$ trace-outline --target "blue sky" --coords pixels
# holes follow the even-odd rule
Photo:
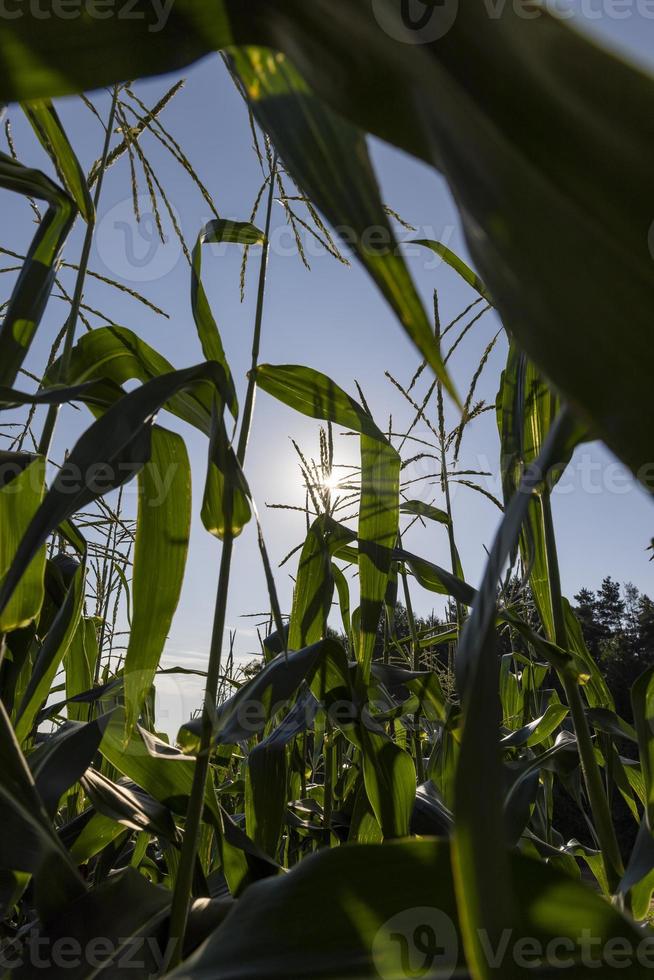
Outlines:
[[[398,427],[411,416],[400,396],[383,375],[387,369],[406,384],[419,360],[365,274],[358,267],[345,268],[323,253],[312,258],[310,273],[288,246],[282,206],[276,203],[263,330],[262,361],[305,364],[321,369],[355,396],[357,378],[377,419],[385,424],[391,412]],[[564,591],[571,596],[582,585],[597,586],[606,573],[652,592],[652,568],[645,550],[653,531],[651,504],[602,446],[588,446],[553,501]],[[107,176],[90,268],[138,289],[170,314],[166,321],[101,283],[89,284],[85,298],[91,306],[109,311],[115,321],[132,328],[179,367],[202,360],[191,316],[189,267],[174,240],[155,249],[140,268],[125,262],[126,233],[138,258],[150,253],[146,229],[137,230],[130,216],[129,166],[125,157]],[[210,56],[185,73],[186,85],[161,118],[182,146],[214,198],[221,217],[246,220],[262,178],[252,147],[245,109],[217,56]],[[246,468],[259,508],[270,553],[274,563],[303,538],[303,516],[266,508],[266,502],[302,504],[303,496],[291,436],[311,455],[317,453],[319,424],[299,416],[259,392]],[[181,428],[168,418],[164,423],[186,434],[194,471],[194,518],[187,579],[167,648],[167,660],[200,666],[207,660],[220,547],[202,528],[199,517],[206,448],[201,436]],[[466,257],[457,215],[445,184],[436,173],[399,152],[373,140],[371,149],[385,201],[418,229],[420,237],[438,238]],[[244,304],[239,302],[240,249],[204,253],[203,278],[240,391],[245,390],[259,259],[253,252]],[[258,649],[251,621],[242,616],[267,608],[265,583],[252,528],[247,530],[237,545],[228,614],[229,627],[238,630],[236,649],[243,656]],[[457,541],[468,581],[477,584],[500,514],[486,498],[458,485],[453,500]],[[181,169],[150,136],[142,144],[191,244],[211,212]],[[589,28],[654,69],[654,20],[644,17],[635,1],[629,18],[590,17],[598,5],[575,3]],[[406,258],[427,306],[437,287],[443,324],[457,316],[476,296],[450,270],[414,248]],[[77,98],[59,102],[61,117],[85,167],[99,156],[103,131]],[[500,326],[494,313],[487,313],[460,345],[451,362],[453,378],[464,393],[482,352]],[[497,470],[498,442],[493,413],[488,413],[473,425],[464,441],[461,462],[465,468]],[[27,203],[3,192],[4,222],[0,245],[25,249],[34,230]],[[413,530],[404,544],[433,561],[448,564],[447,542],[442,527]],[[31,357],[32,369],[42,367],[49,345],[65,314],[65,304],[52,299]],[[48,170],[48,162],[17,109],[9,112],[22,161]],[[165,690],[171,727],[198,702],[196,683],[171,686]],[[492,403],[507,350],[500,340],[490,358],[477,394]],[[60,456],[80,430],[81,414],[70,411],[61,416],[54,450]],[[152,106],[175,78],[140,82],[136,90],[144,102]],[[292,561],[276,576],[283,606],[290,608]],[[357,449],[354,439],[337,439],[337,462],[356,461]],[[416,592],[413,600],[420,613],[440,606],[430,595]],[[79,228],[71,237],[66,258],[76,262],[81,236]],[[420,498],[440,504],[439,488],[421,485]],[[104,119],[108,111],[108,97],[102,92],[92,98]],[[483,484],[498,493],[497,478]],[[419,426],[415,434],[426,438],[427,430]],[[3,276],[3,296],[11,278]]]

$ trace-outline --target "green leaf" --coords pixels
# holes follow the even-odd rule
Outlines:
[[[287,704],[304,679],[309,683],[322,663],[345,655],[338,642],[330,638],[326,638],[299,651],[286,654],[282,653],[269,662],[246,684],[218,707],[214,723],[214,739],[217,744],[235,744],[260,734],[274,714]],[[185,723],[178,736],[178,743],[191,751],[196,748],[201,721],[197,720]]]
[[[115,782],[99,771],[89,768],[81,778],[81,784],[96,811],[130,829],[140,831],[146,830],[168,841],[178,842],[177,828],[169,810],[136,784],[124,779]]]
[[[64,659],[66,678],[67,717],[74,721],[84,721],[88,716],[88,707],[81,702],[72,700],[77,696],[90,690],[93,686],[96,665],[98,654],[98,640],[95,619],[83,616],[74,635]]]
[[[392,740],[365,714],[355,733],[351,732],[347,734],[361,750],[363,773],[366,795],[385,839],[407,837],[415,799],[416,775],[414,764],[410,755]]]
[[[83,564],[79,564],[68,587],[64,601],[38,652],[29,680],[28,685],[17,712],[15,726],[17,739],[22,743],[31,733],[40,710],[48,698],[54,678],[72,642],[80,623],[84,600],[86,570]]]
[[[252,510],[249,500],[250,494],[229,442],[220,411],[214,412],[213,396],[209,385],[200,383],[191,389],[172,392],[165,405],[166,409],[210,437],[209,460],[202,509],[203,524],[209,532],[222,539],[228,528],[233,536],[237,536],[250,519]],[[86,382],[90,378],[107,378],[119,385],[134,378],[146,382],[174,372],[173,365],[126,327],[108,327],[95,330],[83,337],[73,350],[68,377],[70,383]],[[232,379],[223,357],[219,363],[224,373],[224,393],[233,409],[235,398]],[[57,361],[47,378],[56,378]],[[211,343],[207,341],[207,349],[212,349]]]
[[[47,202],[48,209],[39,224],[13,289],[0,331],[0,384],[9,386],[13,384],[26,357],[46,306],[54,281],[61,251],[71,229],[77,213],[73,201],[45,175],[26,167],[0,152],[0,187]]]
[[[288,172],[298,187],[318,208],[356,254],[397,316],[401,325],[453,397],[454,389],[444,364],[434,332],[401,254],[382,200],[366,144],[365,134],[336,114],[317,98],[288,57],[278,52],[257,48],[231,49],[230,59],[246,91],[257,121],[270,136]]]
[[[57,957],[53,954],[49,961],[48,974],[54,980],[92,980],[99,975],[116,976],[131,964],[144,964],[137,972],[142,976],[159,971],[165,950],[157,933],[168,915],[171,895],[169,890],[151,884],[133,868],[127,868],[101,883],[82,899],[68,904],[51,917],[34,938],[37,948],[62,951],[64,955]],[[28,955],[25,962],[15,973],[16,980],[30,980],[34,975],[34,966]],[[75,956],[76,948],[82,952]]]
[[[104,735],[100,750],[104,757],[120,772],[176,813],[186,815],[187,798],[190,794],[193,778],[194,761],[180,751],[137,726],[126,745],[124,737],[125,725],[125,711],[119,707],[113,715]],[[219,820],[219,810],[215,795],[208,785],[205,804],[214,819]]]
[[[295,704],[276,728],[250,751],[247,760],[245,791],[245,811],[247,834],[267,854],[274,856],[277,851],[284,820],[288,795],[288,746],[296,736],[311,727],[318,708],[318,703],[308,688],[298,698]]]
[[[331,609],[334,586],[330,551],[328,546],[324,517],[321,515],[314,521],[309,529],[301,552],[297,570],[289,628],[288,644],[290,649],[297,650],[323,639],[326,633],[328,617]]]
[[[23,103],[22,108],[41,143],[53,162],[59,179],[75,202],[79,212],[87,224],[95,223],[95,210],[85,175],[65,132],[58,115],[51,101],[42,99]]]
[[[568,708],[561,704],[550,704],[544,714],[532,721],[522,728],[510,733],[501,740],[500,745],[504,748],[510,748],[522,746],[535,746],[541,743],[556,731],[563,720],[568,714]]]
[[[176,392],[210,382],[221,396],[225,396],[225,381],[223,369],[215,361],[206,363],[154,378],[138,388],[125,394],[85,431],[73,448],[57,474],[41,505],[32,519],[0,588],[0,613],[5,608],[27,567],[49,534],[64,521],[93,500],[123,484],[137,474],[151,457],[151,428],[154,415]]]
[[[464,261],[445,245],[437,241],[425,239],[416,239],[410,244],[418,244],[430,249],[438,255],[466,282],[483,298],[492,305],[492,299],[486,287],[480,278]]]
[[[512,344],[510,348],[497,399],[497,418],[501,444],[501,458],[504,501],[506,507],[518,488],[524,471],[537,459],[549,431],[560,408],[560,400],[549,386],[533,363]],[[572,446],[541,491],[532,497],[526,522],[520,537],[520,550],[524,565],[529,571],[529,580],[537,609],[547,637],[552,642],[555,638],[553,600],[550,587],[549,566],[546,545],[546,504],[543,498],[560,478],[572,453]]]
[[[207,476],[201,514],[203,525],[207,531],[222,540],[228,535],[234,537],[239,535],[252,516],[254,505],[246,479],[228,438],[222,415],[216,411],[213,418],[213,427],[209,443]],[[271,600],[274,604],[271,578],[267,576]],[[259,526],[259,544],[265,553],[262,534]]]
[[[171,974],[171,980],[233,980],[252,976],[289,980],[387,977],[396,980],[416,975],[463,980],[480,975],[464,960],[450,862],[450,847],[447,841],[431,840],[349,846],[327,850],[304,860],[288,874],[250,887],[226,920],[195,953]],[[644,935],[592,890],[549,866],[516,854],[510,858],[521,914],[500,945],[486,944],[488,961],[495,961],[494,977],[523,977],[533,970],[516,968],[521,955],[536,966],[536,957],[528,955],[529,936],[541,950],[541,959],[549,943],[558,939],[577,980],[589,980],[598,973],[598,964],[608,972],[608,951],[625,942],[633,953],[632,963],[620,972],[630,980],[644,976],[635,954]],[[582,944],[586,932],[598,940],[591,955]]]
[[[2,476],[0,491],[0,524],[2,531],[0,538],[0,579],[5,575],[14,559],[19,543],[43,497],[45,485],[45,459],[41,456],[32,456],[21,453],[0,453],[0,464]],[[44,577],[46,553],[44,545],[34,557],[13,597],[0,615],[0,632],[5,633],[26,626],[39,615],[44,597]]]
[[[327,621],[331,608],[335,582],[333,572],[332,557],[345,543],[349,543],[354,537],[353,533],[327,515],[318,516],[309,528],[299,559],[290,618],[288,644],[290,649],[300,649],[324,638],[327,630]]]
[[[70,856],[76,865],[82,865],[98,854],[121,835],[125,833],[125,828],[112,818],[96,813],[90,809],[81,814],[85,821],[84,825],[72,842],[68,844]]]
[[[361,128],[435,164],[447,178],[462,215],[470,251],[508,329],[542,371],[644,482],[651,453],[647,427],[640,423],[649,416],[650,311],[654,305],[654,285],[647,239],[648,216],[654,212],[649,166],[653,143],[651,128],[641,123],[652,116],[654,81],[544,11],[526,19],[509,4],[490,19],[484,5],[465,5],[435,44],[402,44],[380,26],[380,19],[398,23],[394,0],[380,0],[374,12],[367,0],[316,0],[309,9],[301,0],[289,0],[283,10],[262,0],[245,7],[214,2],[199,9],[194,0],[179,0],[160,29],[149,31],[157,16],[144,0],[137,6],[143,20],[56,22],[44,34],[32,13],[9,22],[0,42],[4,100],[51,96],[174,68],[217,47],[257,44],[284,51],[316,97]],[[526,104],[533,124],[520,126]],[[484,36],[484,58],[478,58],[479,37]],[[573,100],[561,96],[562,90],[576,92]]]
[[[397,697],[397,688],[405,688],[417,697],[421,711],[439,719],[444,722],[446,718],[446,701],[437,674],[432,671],[410,671],[390,664],[374,663],[372,669],[372,676],[383,684]]]
[[[108,712],[91,722],[83,723],[70,722],[31,752],[28,761],[40,796],[49,815],[54,819],[61,796],[78,780],[91,764],[96,754],[106,727],[112,715]]]
[[[263,244],[264,235],[250,223],[216,219],[209,222],[200,233],[193,251],[191,274],[191,303],[198,334],[206,360],[214,360],[221,364],[224,369],[230,391],[230,395],[227,404],[236,419],[238,413],[238,404],[235,390],[219,331],[213,316],[201,279],[202,259],[202,245],[212,243],[231,243],[249,245]]]
[[[492,547],[481,586],[463,630],[456,660],[457,683],[463,699],[464,725],[457,769],[455,801],[455,832],[453,840],[454,873],[467,955],[476,977],[491,977],[480,937],[483,932],[493,942],[498,942],[505,928],[509,928],[519,911],[508,865],[508,856],[501,845],[505,838],[503,776],[499,739],[501,712],[499,693],[500,672],[495,629],[498,580],[509,556],[515,547],[534,492],[562,457],[561,452],[568,444],[576,429],[568,415],[562,413],[549,433],[539,457],[525,474],[518,492],[512,497]]]
[[[126,738],[130,735],[155,676],[182,588],[189,540],[191,515],[191,471],[187,452],[181,436],[155,426],[152,433],[152,456],[139,475],[139,504],[133,562],[131,627],[124,667],[124,682],[126,709]]]
[[[632,687],[631,696],[635,726],[639,745],[639,753],[646,793],[646,811],[650,827],[654,827],[654,739],[652,733],[654,722],[654,668],[649,668],[640,676]]]
[[[563,596],[562,601],[568,648],[574,655],[580,665],[580,672],[584,673],[588,679],[583,688],[587,700],[591,708],[603,708],[615,712],[615,702],[604,677],[595,660],[588,650],[583,635],[580,623],[567,599]]]
[[[308,10],[297,0],[280,13],[260,2],[255,23],[251,9],[233,11],[232,22],[236,43],[246,43],[256,27],[259,42],[285,51],[316,95],[361,127],[435,164],[447,179],[461,214],[473,264],[487,285],[507,329],[543,373],[645,483],[652,452],[642,420],[650,415],[648,376],[651,310],[654,306],[654,279],[647,241],[654,200],[648,165],[654,148],[654,133],[641,122],[653,116],[654,81],[545,11],[526,19],[510,4],[490,18],[484,4],[466,4],[448,21],[449,10],[441,11],[445,33],[433,44],[403,44],[380,27],[380,20],[398,24],[395,0],[380,0],[374,11],[365,0],[318,1]],[[521,125],[526,105],[533,124]],[[484,36],[484,58],[478,58],[478,42]],[[562,91],[575,92],[574,101],[561,96]]]
[[[450,524],[451,520],[446,511],[425,503],[419,500],[412,500],[408,501],[403,501],[400,506],[400,513],[408,515],[415,515],[446,525]]]
[[[418,556],[412,554],[401,549],[396,549],[393,555],[394,559],[402,561],[410,568],[419,584],[424,588],[438,594],[451,596],[463,604],[469,606],[473,604],[476,593],[474,589],[461,579],[444,569]]]
[[[83,335],[72,350],[69,369],[64,381],[70,385],[77,385],[100,379],[109,379],[119,386],[130,380],[137,380],[143,383],[174,371],[172,364],[131,330],[121,326],[100,327]],[[197,428],[206,435],[211,434],[212,402],[212,392],[208,385],[172,393],[165,406],[168,411]],[[45,376],[44,385],[54,383],[58,380],[61,363],[58,359]]]
[[[400,459],[398,454],[364,409],[324,374],[306,367],[287,365],[260,365],[256,370],[257,385],[297,411],[311,417],[328,420],[352,429],[361,434],[361,490],[358,531],[361,622],[357,655],[366,676],[369,672],[379,619],[391,568],[393,549],[396,543],[399,523],[399,485]]]
[[[85,885],[58,839],[36,788],[32,775],[22,754],[3,704],[0,701],[0,762],[3,777],[0,781],[0,798],[3,816],[3,832],[0,836],[0,867],[14,871],[26,872],[34,876],[36,906],[43,916],[56,910],[61,904],[86,894]]]

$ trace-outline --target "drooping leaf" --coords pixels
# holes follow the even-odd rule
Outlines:
[[[230,392],[228,406],[235,418],[238,413],[238,404],[231,374],[229,370],[220,334],[212,313],[202,282],[201,274],[202,264],[202,245],[207,244],[228,243],[241,244],[249,246],[263,244],[264,238],[263,234],[251,224],[223,219],[214,219],[207,224],[200,233],[193,251],[191,274],[191,304],[196,325],[205,358],[219,362],[224,368]]]
[[[44,201],[48,204],[48,209],[41,219],[12,292],[0,330],[0,384],[9,386],[13,384],[26,357],[44,312],[55,278],[60,255],[77,213],[73,201],[61,189],[42,173],[27,168],[0,152],[0,187]]]
[[[419,500],[410,500],[401,502],[400,511],[402,514],[419,516],[448,526],[451,522],[449,515],[443,510]]]
[[[222,539],[228,529],[234,537],[238,535],[250,519],[252,512],[248,490],[228,439],[219,406],[214,406],[210,384],[198,384],[191,389],[172,392],[165,406],[171,413],[189,423],[209,437],[209,460],[202,509],[202,519],[206,530]],[[133,379],[146,382],[174,372],[172,365],[161,355],[127,328],[114,326],[95,330],[81,338],[73,350],[68,375],[69,383],[76,384],[87,382],[91,378],[108,378],[117,385]],[[226,361],[222,356],[218,362],[224,374],[224,394],[233,409],[235,405],[233,383]],[[48,379],[53,378],[59,362],[55,362]],[[214,352],[212,344],[218,341],[207,341],[207,349]]]
[[[448,247],[442,243],[437,241],[425,239],[416,239],[411,244],[418,244],[430,249],[442,258],[444,262],[457,272],[465,282],[467,282],[483,299],[492,304],[492,300],[486,287],[478,275],[457,255]]]
[[[133,830],[139,831],[146,830],[166,840],[176,842],[178,838],[177,828],[170,811],[139,786],[124,779],[115,782],[99,771],[90,768],[81,776],[81,784],[93,806],[97,812]]]
[[[173,365],[134,332],[123,326],[108,326],[96,329],[83,335],[72,349],[68,374],[64,380],[70,385],[77,385],[100,379],[109,379],[119,386],[133,379],[143,383],[174,371]],[[167,410],[197,428],[207,436],[211,431],[212,397],[210,386],[200,386],[187,391],[183,390],[172,393],[166,404]],[[45,377],[44,384],[54,383],[60,374],[61,362],[57,359]]]
[[[28,762],[39,794],[48,813],[54,818],[60,798],[80,777],[89,767],[97,751],[111,716],[109,712],[88,723],[73,722],[67,724],[55,734],[42,743],[30,754]]]
[[[247,94],[258,122],[269,135],[295,183],[320,210],[358,257],[396,314],[404,329],[452,395],[454,390],[443,362],[434,332],[401,254],[381,197],[363,133],[334,112],[318,99],[287,56],[271,50],[244,47],[231,49],[230,58]]]
[[[23,103],[22,107],[39,140],[53,162],[60,181],[74,200],[79,212],[87,224],[92,224],[95,220],[95,210],[85,175],[65,132],[55,108],[50,100],[41,99]]]
[[[286,654],[282,653],[269,662],[246,684],[218,708],[214,722],[215,732],[214,737],[217,744],[235,744],[242,740],[246,741],[261,732],[274,714],[287,704],[304,679],[310,682],[321,664],[334,658],[344,658],[344,652],[338,643],[330,638],[326,638],[299,651]],[[195,749],[200,725],[192,720],[184,725],[178,737],[179,743],[189,749]]]
[[[178,391],[210,382],[222,398],[225,394],[224,371],[215,361],[199,365],[154,378],[138,388],[124,395],[87,429],[77,442],[55,477],[41,505],[32,519],[0,588],[0,613],[5,608],[27,567],[50,533],[82,507],[134,477],[151,458],[151,424],[158,410]]]

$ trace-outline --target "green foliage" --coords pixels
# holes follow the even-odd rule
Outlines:
[[[0,485],[0,797],[4,822],[0,846],[1,954],[16,946],[23,957],[7,976],[30,977],[29,939],[108,942],[105,964],[81,963],[74,976],[120,975],[123,947],[136,942],[148,953],[137,975],[261,977],[523,977],[514,948],[494,967],[488,952],[508,935],[541,943],[540,975],[559,973],[550,943],[564,940],[577,977],[593,976],[583,937],[632,949],[624,976],[643,976],[633,950],[653,939],[646,921],[654,887],[653,608],[651,599],[606,578],[598,592],[580,591],[575,612],[562,594],[549,494],[590,426],[638,475],[650,452],[651,272],[642,221],[650,200],[652,82],[590,45],[549,15],[524,20],[509,6],[494,21],[470,3],[438,44],[400,45],[381,29],[364,1],[237,5],[180,0],[153,32],[154,5],[136,4],[144,20],[83,18],[30,32],[36,13],[8,20],[0,36],[1,97],[18,99],[55,169],[59,183],[0,154],[0,187],[48,204],[10,295],[0,333],[0,409],[28,412],[19,446],[0,461],[15,468]],[[116,325],[93,327],[74,343],[103,173],[122,156],[142,164],[155,211],[169,203],[138,141],[177,90],[148,111],[121,79],[173,68],[214,48],[229,49],[228,65],[248,103],[256,149],[262,128],[268,169],[250,221],[223,219],[176,141],[161,137],[215,213],[190,252],[176,227],[190,264],[190,311],[206,361],[177,369],[132,331]],[[381,429],[366,404],[309,366],[258,364],[273,198],[278,191],[296,235],[291,200],[302,199],[312,223],[303,226],[342,258],[319,212],[348,241],[424,359],[408,388],[391,378],[415,413],[405,435]],[[486,302],[495,301],[511,340],[497,403],[503,504],[458,467],[464,431],[488,406],[473,400],[495,340],[480,357],[462,413],[448,430],[445,394],[454,392],[444,363],[481,313],[475,313],[443,355],[444,328],[430,323],[398,249],[368,154],[366,133],[378,134],[441,169],[455,194],[479,274],[441,243],[423,240]],[[271,614],[260,668],[239,675],[222,655],[233,543],[257,512],[244,474],[256,385],[304,416],[324,421],[318,465],[299,452],[308,501],[290,614],[283,616],[260,525],[255,519]],[[200,513],[205,529],[223,543],[202,714],[184,723],[173,745],[157,731],[154,686],[184,579],[193,500],[185,438],[188,424],[207,438],[207,470]],[[202,280],[202,246],[213,241],[263,250],[244,408]],[[15,389],[52,289],[67,238],[78,214],[87,225],[70,315],[32,393]],[[449,491],[454,481],[488,495],[504,512],[478,590],[463,576]],[[101,159],[86,179],[49,97],[115,82]],[[443,505],[417,498],[402,479],[404,446],[419,418],[431,431]],[[59,409],[81,403],[94,416],[46,486],[45,463]],[[417,521],[447,543],[449,568],[404,549],[404,531]],[[335,481],[332,423],[359,436],[360,458],[349,479]],[[445,620],[413,613],[415,589],[446,598]],[[40,405],[49,407],[35,456],[22,450]],[[134,478],[140,487],[137,513],[126,519],[121,491]],[[617,839],[616,798],[632,824],[632,847]],[[566,839],[570,807],[587,832],[587,843]],[[434,373],[422,406],[410,394],[425,369]],[[179,435],[153,424],[163,410],[177,416]],[[126,650],[117,649],[121,602],[126,609]],[[252,224],[267,188],[266,231]],[[336,636],[330,621],[336,596],[345,633]],[[373,226],[385,232],[386,248],[369,246]],[[225,411],[239,424],[230,437]]]

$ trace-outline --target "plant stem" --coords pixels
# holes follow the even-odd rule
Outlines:
[[[234,541],[233,535],[226,534],[223,542],[203,707],[200,743],[195,766],[192,786],[186,818],[184,836],[172,903],[169,935],[174,944],[166,969],[172,969],[181,961],[191,899],[193,875],[197,855],[198,841],[207,782],[213,730],[213,721],[219,681],[229,582]],[[275,172],[277,159],[275,155],[272,165],[258,287],[257,303],[253,335],[252,359],[238,442],[237,457],[240,464],[244,463],[253,414],[256,378],[255,373],[259,353],[264,302]]]
[[[325,734],[324,747],[324,772],[323,795],[323,812],[325,836],[327,846],[331,847],[331,824],[333,805],[333,786],[334,764],[334,736],[332,728],[328,720]]]
[[[260,269],[251,358],[251,367],[248,377],[248,383],[237,449],[237,457],[240,464],[244,463],[252,421],[256,388],[256,370],[259,356],[266,277],[269,249],[269,233],[271,224],[272,206],[274,198],[275,177],[277,169],[277,157],[275,153],[272,161],[269,193],[268,193],[261,264]]]
[[[402,563],[400,573],[402,579],[405,604],[412,644],[412,668],[415,672],[420,670],[420,648],[406,570]],[[424,765],[420,735],[420,711],[414,714],[414,745],[418,786],[424,782]],[[402,537],[398,534],[399,544],[402,549]]]
[[[614,894],[624,871],[622,859],[608,802],[594,748],[593,743],[578,684],[564,673],[559,674],[570,709],[578,746],[586,788],[610,892]],[[545,489],[541,498],[550,591],[555,634],[554,641],[563,649],[567,649],[567,633],[563,611],[560,576],[549,494]]]
[[[82,300],[84,284],[92,245],[95,227],[94,221],[88,221],[70,310],[66,325],[66,330],[57,381],[65,381],[68,373],[79,312]],[[119,91],[119,85],[115,85],[105,136],[99,174],[93,200],[95,212],[99,203],[113,130]],[[50,405],[37,450],[40,455],[47,456],[54,432],[60,406]]]

